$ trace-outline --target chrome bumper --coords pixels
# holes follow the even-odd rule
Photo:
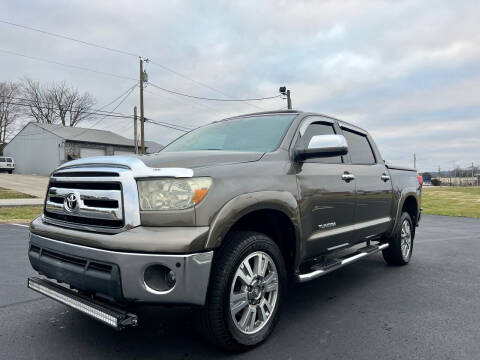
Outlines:
[[[51,278],[68,283],[65,279],[69,277],[64,274],[74,268],[76,259],[85,259],[87,264],[94,262],[113,264],[119,271],[119,280],[122,299],[129,302],[141,302],[171,304],[181,304],[204,305],[208,286],[210,271],[213,255],[213,251],[199,253],[175,255],[171,254],[153,254],[120,252],[100,249],[58,241],[31,233],[29,255],[30,261],[35,269]],[[156,264],[166,266],[175,273],[176,283],[170,290],[159,292],[151,289],[144,283],[144,272],[147,267]],[[88,269],[81,269],[70,276],[81,277],[77,283],[82,283],[82,276],[86,279]],[[42,261],[48,264],[50,271],[41,270]],[[63,254],[63,257],[55,257],[54,253]],[[73,259],[71,264],[68,263],[69,257]],[[96,275],[95,271],[91,273],[92,277]]]

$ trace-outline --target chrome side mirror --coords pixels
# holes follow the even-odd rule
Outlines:
[[[307,147],[305,148],[302,147],[295,149],[294,153],[295,157],[295,160],[299,160],[301,161],[309,158],[322,157],[332,157],[344,155],[348,154],[348,145],[346,140],[343,135],[335,135],[317,135],[312,137]]]

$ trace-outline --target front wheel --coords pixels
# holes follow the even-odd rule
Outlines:
[[[414,231],[413,223],[410,216],[407,212],[403,212],[400,218],[398,225],[389,241],[389,247],[383,251],[383,256],[386,262],[390,265],[404,265],[408,264],[411,258],[413,249]]]
[[[223,348],[232,351],[243,351],[255,346],[265,340],[271,333],[278,319],[280,308],[286,285],[286,273],[284,261],[282,254],[276,243],[264,234],[253,232],[233,232],[226,238],[225,242],[215,255],[206,305],[200,312],[200,330],[211,341]]]

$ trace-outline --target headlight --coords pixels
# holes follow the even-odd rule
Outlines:
[[[140,210],[178,210],[190,208],[201,201],[207,193],[210,187],[212,182],[211,178],[205,177],[198,178],[178,179],[165,179],[143,180],[138,180],[138,185],[140,205]]]

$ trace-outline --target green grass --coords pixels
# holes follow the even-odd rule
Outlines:
[[[0,223],[14,223],[21,222],[25,223],[30,221],[41,214],[43,210],[43,206],[19,206],[15,207],[0,207]]]
[[[33,198],[33,196],[26,194],[22,193],[12,190],[0,187],[0,199],[14,199],[29,198]]]
[[[422,205],[425,214],[467,217],[480,218],[480,187],[424,187],[422,194]]]

